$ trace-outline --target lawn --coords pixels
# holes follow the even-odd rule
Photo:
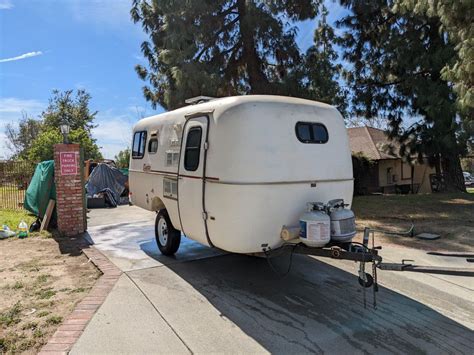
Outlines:
[[[0,226],[5,224],[9,226],[12,230],[16,229],[20,222],[23,220],[29,225],[35,221],[37,217],[24,210],[14,210],[0,209]]]
[[[68,238],[51,237],[49,233],[43,234],[36,233],[25,239],[11,238],[0,241],[0,354],[7,353],[36,353],[55,331],[64,318],[73,310],[75,305],[84,297],[95,282],[99,275],[97,270],[81,252],[74,241]],[[12,211],[0,210],[0,224],[7,223],[13,230],[23,218],[29,225],[36,218],[23,211]]]
[[[0,227],[6,224],[11,230],[16,231],[18,228],[18,226],[22,220],[26,222],[29,226],[36,220],[36,216],[32,215],[32,214],[25,210],[16,210],[0,209]],[[52,237],[51,232],[45,230],[42,232],[36,232],[32,233],[32,236]]]
[[[409,229],[412,222],[415,226],[415,233],[429,232],[442,235],[440,239],[431,241],[422,241],[415,238],[393,237],[377,233],[376,238],[382,244],[396,244],[432,250],[474,251],[474,189],[469,193],[449,193],[409,195],[394,195],[360,196],[355,197],[353,201],[353,208],[356,214],[358,228],[362,230],[365,226],[392,231],[401,231]]]

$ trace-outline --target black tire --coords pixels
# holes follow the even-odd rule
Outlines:
[[[373,276],[367,273],[365,274],[366,278],[366,281],[359,277],[358,280],[359,284],[363,287],[368,288],[372,286],[374,282]]]
[[[155,224],[155,234],[156,242],[160,251],[163,255],[170,256],[175,254],[178,250],[180,245],[181,237],[181,232],[173,227],[173,226],[166,210],[163,209],[159,211],[156,217]]]

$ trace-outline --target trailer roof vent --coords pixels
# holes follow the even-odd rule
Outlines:
[[[215,97],[203,96],[197,96],[185,100],[185,103],[191,105],[207,102],[217,99]]]

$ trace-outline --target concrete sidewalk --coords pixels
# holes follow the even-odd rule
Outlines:
[[[366,291],[367,309],[363,308],[363,294],[356,277],[357,265],[352,262],[319,260],[305,256],[293,256],[291,272],[284,277],[274,274],[265,259],[242,255],[224,254],[185,239],[175,259],[159,255],[154,240],[151,216],[144,221],[93,227],[89,233],[99,249],[125,272],[71,351],[72,354],[161,353],[266,353],[301,353],[318,352],[341,353],[472,353],[474,349],[474,286],[472,278],[463,278],[379,271],[380,291],[378,295],[378,310],[372,310],[372,288]],[[381,251],[387,261],[399,261],[403,258],[414,258],[420,264],[461,266],[463,260],[430,256],[418,250],[390,247]],[[279,270],[286,270],[290,258],[283,257],[274,261],[273,267]]]

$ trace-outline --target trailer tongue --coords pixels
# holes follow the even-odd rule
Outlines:
[[[376,294],[378,292],[377,273],[377,269],[383,270],[411,272],[459,276],[474,277],[474,268],[459,268],[432,266],[423,266],[412,264],[412,260],[403,259],[401,263],[384,263],[382,257],[378,254],[382,247],[380,246],[375,246],[374,237],[374,231],[369,228],[364,228],[364,234],[363,243],[339,243],[331,242],[323,247],[313,247],[305,244],[296,239],[289,241],[279,248],[274,250],[270,249],[267,244],[262,245],[262,251],[268,259],[280,255],[286,251],[292,253],[316,256],[318,257],[345,260],[351,260],[359,263],[358,281],[363,288],[363,299],[364,307],[366,307],[366,294],[365,289],[373,286],[373,307],[377,309]],[[371,263],[371,273],[366,272],[366,264]],[[372,235],[372,246],[369,248],[369,236]]]

